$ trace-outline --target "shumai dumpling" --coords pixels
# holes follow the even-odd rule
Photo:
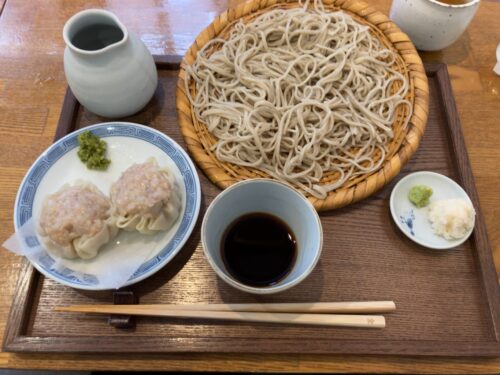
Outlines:
[[[111,194],[112,210],[118,227],[128,231],[136,230],[144,234],[153,234],[159,231],[165,231],[171,228],[179,216],[181,208],[181,199],[174,176],[167,168],[160,168],[154,158],[150,158],[145,163],[133,165],[123,172],[121,176],[111,187]]]
[[[111,205],[109,199],[92,184],[80,182],[73,186],[65,185],[58,191],[45,198],[38,224],[38,229],[42,242],[47,250],[55,255],[70,259],[75,258],[90,259],[96,256],[100,248],[114,237],[118,231],[111,216]]]

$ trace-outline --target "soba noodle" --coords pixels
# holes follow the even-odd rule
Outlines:
[[[402,74],[392,68],[395,57],[394,52],[384,47],[379,40],[370,34],[369,27],[357,22],[344,12],[326,12],[317,2],[313,10],[305,6],[286,10],[277,9],[264,13],[248,23],[240,21],[234,25],[227,39],[213,39],[200,50],[194,63],[186,68],[186,90],[197,120],[204,123],[217,140],[212,149],[219,160],[261,170],[279,180],[287,182],[318,198],[325,198],[328,192],[340,187],[351,177],[376,171],[384,161],[388,144],[393,137],[392,127],[396,108],[401,105],[411,105],[405,98],[408,91],[408,81]],[[325,184],[319,183],[326,172],[338,172],[338,178]],[[194,96],[189,89],[190,81],[194,80]]]

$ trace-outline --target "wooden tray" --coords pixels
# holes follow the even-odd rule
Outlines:
[[[220,281],[205,260],[200,244],[200,225],[204,211],[219,189],[200,172],[203,195],[201,214],[193,235],[172,263],[145,281],[127,288],[135,293],[143,303],[240,302],[285,302],[379,300],[395,300],[398,312],[386,315],[387,327],[382,330],[277,325],[173,319],[138,318],[135,328],[127,330],[115,328],[102,316],[53,312],[53,307],[72,304],[111,303],[113,293],[109,291],[99,292],[79,291],[58,284],[44,277],[26,263],[21,272],[5,336],[4,350],[20,352],[40,351],[79,352],[244,352],[326,353],[452,356],[500,356],[499,328],[500,322],[500,293],[487,236],[445,65],[427,65],[430,91],[429,123],[420,148],[395,181],[368,199],[343,209],[321,214],[325,237],[322,258],[313,273],[297,287],[278,295],[257,297],[240,292]],[[469,194],[478,212],[475,231],[466,243],[451,251],[434,251],[420,247],[405,237],[394,224],[390,216],[388,201],[393,184],[406,174],[418,170],[432,170],[449,176],[459,182]],[[144,111],[126,120],[150,125],[163,131],[184,146],[184,142],[178,127],[175,102],[179,57],[157,57],[160,84],[155,97]],[[82,108],[68,89],[64,103],[56,139],[81,126],[105,121]]]

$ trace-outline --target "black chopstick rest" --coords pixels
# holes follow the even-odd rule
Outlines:
[[[108,319],[108,323],[116,328],[121,329],[134,329],[136,326],[136,321],[134,316],[128,315],[117,315],[111,314]],[[123,305],[138,304],[138,298],[133,291],[113,291],[113,304],[118,305]]]

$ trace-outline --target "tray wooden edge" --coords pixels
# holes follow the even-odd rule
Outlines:
[[[325,340],[318,340],[314,347],[308,348],[307,353],[330,354],[335,350],[335,355],[352,354],[453,357],[469,356],[486,357],[500,357],[500,289],[484,221],[480,208],[473,176],[465,146],[460,122],[453,97],[446,65],[441,63],[424,64],[428,76],[435,76],[439,83],[439,89],[449,127],[456,129],[449,134],[459,164],[458,169],[463,186],[471,198],[477,210],[476,227],[473,239],[476,247],[479,251],[479,265],[483,283],[491,314],[496,340],[489,342],[484,341],[466,343],[449,342],[453,350],[448,349],[447,342],[439,341],[426,342],[418,341],[351,341],[356,350],[344,351],[341,341],[336,347],[328,346],[328,350],[324,349]],[[47,337],[34,337],[25,335],[29,313],[38,292],[36,286],[42,276],[25,258],[20,272],[11,308],[7,322],[3,343],[3,352],[67,352],[90,353],[100,352],[123,353],[119,346],[113,345],[113,338],[98,338],[104,348],[96,348],[95,337],[78,337],[78,350],[74,349],[74,337],[51,336]],[[131,353],[152,353],[151,347],[164,347],[170,345],[178,352],[245,352],[248,348],[248,343],[240,347],[233,345],[229,351],[226,338],[210,338],[186,339],[182,341],[166,338],[147,338],[153,341],[147,348],[136,345],[137,336],[120,338],[132,348]],[[54,141],[74,130],[76,115],[79,104],[68,87],[64,100],[60,119]],[[182,56],[154,56],[158,68],[170,70],[179,68]],[[304,352],[299,343],[294,344],[289,340],[281,339],[283,351],[273,351],[273,353],[292,353],[295,346],[298,352]],[[259,347],[258,343],[252,342],[252,347]]]
[[[2,350],[7,351],[16,346],[16,343],[25,339],[27,318],[30,314],[29,310],[32,308],[36,293],[37,285],[39,278],[43,276],[31,264],[27,258],[24,258],[19,274],[14,296],[5,328]]]
[[[143,336],[136,336],[132,337],[124,336],[120,338],[120,345],[116,345],[116,341],[107,337],[99,337],[99,350],[96,349],[96,336],[79,336],[77,344],[72,337],[32,337],[20,336],[10,342],[7,348],[9,352],[37,353],[96,353],[142,354],[163,353],[214,353],[293,354],[357,355],[403,356],[424,358],[428,357],[500,357],[500,346],[497,341],[487,342],[423,341],[414,341],[402,340],[398,341],[366,340],[349,340],[349,345],[345,345],[346,341],[322,340],[318,339],[308,345],[305,351],[302,339],[279,339],[273,340],[273,350],[264,349],[248,351],[248,347],[258,347],[267,348],[268,339],[253,338],[236,342],[232,341],[228,348],[228,339],[223,337],[209,338],[170,338]],[[152,351],[150,347],[176,349],[174,350]],[[137,345],[137,343],[148,341],[148,345]],[[123,352],[123,347],[130,348]]]
[[[500,342],[500,287],[498,275],[495,267],[491,247],[487,233],[473,174],[455,101],[452,94],[452,89],[447,67],[445,64],[430,64],[430,72],[435,75],[439,83],[439,88],[441,99],[444,104],[444,111],[450,128],[454,130],[448,133],[457,164],[457,170],[459,174],[459,179],[462,186],[469,196],[476,210],[476,220],[475,227],[472,237],[476,251],[480,253],[478,266],[482,275],[483,287],[486,293],[496,338]]]

